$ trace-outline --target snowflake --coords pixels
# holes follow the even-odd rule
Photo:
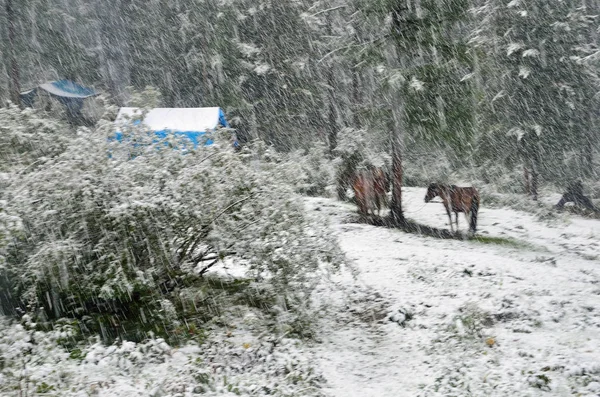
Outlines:
[[[515,52],[523,48],[523,45],[519,43],[509,43],[507,47],[507,56],[509,56],[513,54]]]
[[[525,79],[530,75],[531,71],[531,69],[525,66],[520,66],[519,69],[519,76]]]
[[[425,87],[424,83],[413,76],[410,81],[409,85],[413,90],[418,91],[423,91]]]
[[[539,56],[540,52],[538,50],[534,49],[528,49],[524,51],[523,50],[522,56],[523,58],[528,57],[535,57]]]

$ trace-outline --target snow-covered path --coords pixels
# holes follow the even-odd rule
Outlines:
[[[334,396],[471,396],[600,395],[600,222],[573,218],[567,224],[563,220],[539,221],[533,215],[510,210],[481,208],[479,232],[484,235],[509,238],[506,244],[486,244],[470,241],[442,240],[407,234],[400,231],[353,223],[355,207],[325,199],[311,199],[308,206],[329,218],[348,259],[348,264],[320,291],[324,301],[335,304],[325,314],[320,343],[313,348],[327,382],[326,392]],[[441,204],[423,205],[424,189],[407,189],[405,195],[407,215],[418,222],[444,228],[447,217]]]

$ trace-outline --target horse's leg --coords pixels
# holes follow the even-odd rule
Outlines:
[[[456,224],[456,228],[457,232],[459,230],[458,217],[458,212],[455,212]]]
[[[470,211],[465,210],[467,211],[464,212],[465,216],[465,220],[466,218],[467,225],[470,225],[471,214]]]
[[[368,178],[365,178],[364,189],[364,194],[365,200],[364,198],[366,213],[366,217],[370,217],[372,210],[372,203],[371,190]]]
[[[445,206],[446,210],[449,220],[450,228],[452,233],[454,233],[453,227],[453,223],[451,215],[451,213],[450,209],[448,205]]]
[[[367,218],[368,216],[368,210],[367,205],[366,205],[364,196],[361,196],[361,197],[357,199],[359,206],[359,212],[361,217],[363,218]]]
[[[364,219],[366,215],[366,208],[364,186],[363,179],[358,175],[354,181],[353,180],[352,186],[354,193],[355,200],[358,207],[359,214],[361,219]]]
[[[371,172],[368,178],[367,188],[368,196],[368,207],[370,208],[372,216],[374,217],[376,216],[376,212],[375,212],[378,205],[375,186],[375,180],[374,176]]]
[[[368,198],[363,186],[363,191],[361,191],[360,197],[359,204],[361,215],[364,219],[368,218]]]

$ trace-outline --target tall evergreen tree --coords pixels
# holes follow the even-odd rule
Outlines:
[[[427,1],[406,0],[402,1],[381,0],[366,5],[378,18],[389,22],[388,42],[383,49],[390,69],[387,101],[390,108],[390,128],[391,134],[393,187],[391,208],[393,221],[400,224],[404,222],[402,207],[402,186],[403,172],[402,157],[405,150],[405,142],[408,131],[432,140],[440,140],[462,146],[472,136],[473,114],[472,88],[468,79],[472,62],[467,54],[464,23],[469,5],[467,0]]]
[[[516,147],[527,171],[532,177],[532,198],[537,199],[537,180],[540,173],[546,177],[556,174],[564,176],[559,170],[564,167],[565,153],[573,150],[587,159],[587,166],[582,168],[591,168],[592,116],[598,84],[597,74],[585,59],[586,55],[591,49],[590,36],[584,32],[589,31],[591,17],[573,1],[564,1],[552,4],[541,1],[507,3],[499,0],[489,0],[479,10],[481,17],[481,27],[474,37],[476,45],[486,50],[489,55],[487,60],[495,66],[496,73],[489,77],[496,80],[496,91],[491,99],[493,105],[488,107],[485,116],[494,120],[500,134],[505,133],[517,141]]]
[[[16,50],[17,18],[15,6],[12,0],[5,0],[6,14],[8,37],[7,43],[8,47],[6,52],[8,56],[9,64],[8,68],[10,77],[10,95],[11,99],[14,104],[20,104],[19,94],[20,92],[20,83],[19,68],[16,57]]]

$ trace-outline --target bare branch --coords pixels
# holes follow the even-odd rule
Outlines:
[[[208,225],[213,223],[220,217],[230,209],[237,205],[246,201],[254,197],[256,195],[254,194],[250,195],[237,201],[231,204],[227,207],[221,211],[209,222],[208,223],[205,227]],[[255,194],[259,194],[261,193],[257,193]]]
[[[203,268],[199,273],[200,276],[202,276],[212,267],[217,263],[219,262],[219,259],[217,259],[215,260]]]
[[[337,10],[338,9],[346,8],[348,6],[346,5],[340,5],[342,6],[330,7],[332,8],[322,10],[308,16],[310,17],[314,17],[321,14]]]

